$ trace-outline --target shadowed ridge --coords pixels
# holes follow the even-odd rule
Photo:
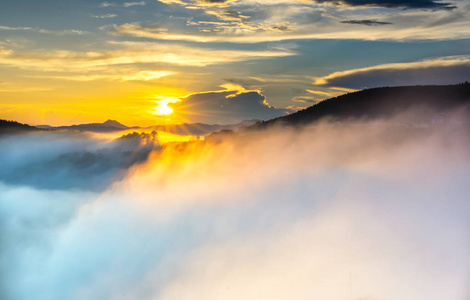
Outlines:
[[[3,134],[18,133],[32,131],[39,131],[44,130],[39,128],[25,124],[19,123],[19,122],[0,119],[0,135]]]
[[[84,131],[100,133],[111,132],[115,132],[138,128],[140,127],[129,127],[122,124],[115,120],[109,119],[103,123],[94,123],[82,124],[67,126],[62,126],[54,127],[47,125],[41,125],[37,127],[44,128],[54,130],[71,130]]]
[[[353,119],[370,121],[385,118],[389,118],[406,112],[415,108],[417,113],[409,117],[416,121],[422,121],[426,122],[432,120],[436,115],[453,111],[459,109],[464,109],[468,118],[470,115],[470,83],[466,82],[461,84],[441,86],[412,86],[390,87],[373,88],[355,92],[328,99],[320,102],[310,107],[292,114],[263,122],[251,127],[256,128],[270,126],[275,124],[290,125],[300,125],[315,122],[325,118],[329,118],[333,121],[341,121]]]

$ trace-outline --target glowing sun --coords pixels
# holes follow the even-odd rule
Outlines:
[[[169,102],[160,101],[162,102],[157,102],[157,106],[154,108],[153,113],[159,115],[169,115],[173,113],[173,109],[167,105]]]

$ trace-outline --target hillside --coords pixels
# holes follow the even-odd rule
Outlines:
[[[417,86],[385,87],[368,89],[348,94],[325,100],[308,108],[289,115],[270,120],[258,125],[262,127],[275,124],[292,125],[299,125],[318,121],[327,117],[333,121],[341,121],[353,119],[358,119],[367,121],[396,116],[403,113],[408,113],[406,117],[406,121],[424,122],[429,122],[438,116],[461,108],[467,116],[470,116],[470,83],[466,82],[461,84],[442,86]]]
[[[41,130],[41,129],[25,124],[19,123],[15,121],[4,120],[0,119],[0,134],[5,134],[16,133],[32,131],[37,131]]]

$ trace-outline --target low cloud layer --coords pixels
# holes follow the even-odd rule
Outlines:
[[[470,80],[470,59],[466,56],[460,56],[456,57],[447,57],[417,62],[380,65],[367,68],[357,69],[333,73],[327,76],[315,79],[314,84],[319,86],[348,88],[355,89],[361,89],[374,87],[391,86],[423,85],[438,84],[453,84]]]
[[[152,152],[148,161],[130,170],[105,191],[40,189],[25,183],[0,183],[0,292],[3,300],[61,300],[65,299],[102,300],[140,299],[144,300],[269,299],[394,299],[415,300],[468,299],[470,212],[468,179],[470,175],[469,139],[465,127],[432,126],[424,129],[399,126],[390,121],[374,124],[352,124],[334,127],[321,125],[303,130],[274,130],[217,143],[193,143],[174,145]],[[44,153],[35,141],[35,147],[24,147],[24,152],[37,159]],[[41,147],[50,150],[60,147],[66,138],[46,141]],[[68,179],[63,176],[56,178],[57,184]],[[7,155],[19,155],[2,147]],[[25,144],[33,137],[24,135]]]
[[[0,182],[21,186],[27,186],[38,189],[57,190],[75,189],[80,190],[99,190],[104,188],[114,180],[120,177],[125,170],[146,160],[150,152],[159,146],[157,137],[149,134],[128,134],[112,142],[96,138],[88,134],[64,132],[60,133],[44,132],[40,134],[35,133],[31,134],[4,136],[0,136],[0,163],[3,167],[0,171]]]

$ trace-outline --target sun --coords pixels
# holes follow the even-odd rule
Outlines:
[[[153,113],[159,115],[169,115],[173,113],[173,109],[172,108],[168,106],[168,102],[159,102],[156,104],[158,104],[154,109]]]
[[[158,100],[155,100],[151,101],[157,105],[153,107],[152,112],[153,114],[158,115],[169,115],[173,113],[173,109],[169,106],[167,106],[171,103],[177,102],[179,100],[178,99],[171,97],[156,96],[153,98]]]

